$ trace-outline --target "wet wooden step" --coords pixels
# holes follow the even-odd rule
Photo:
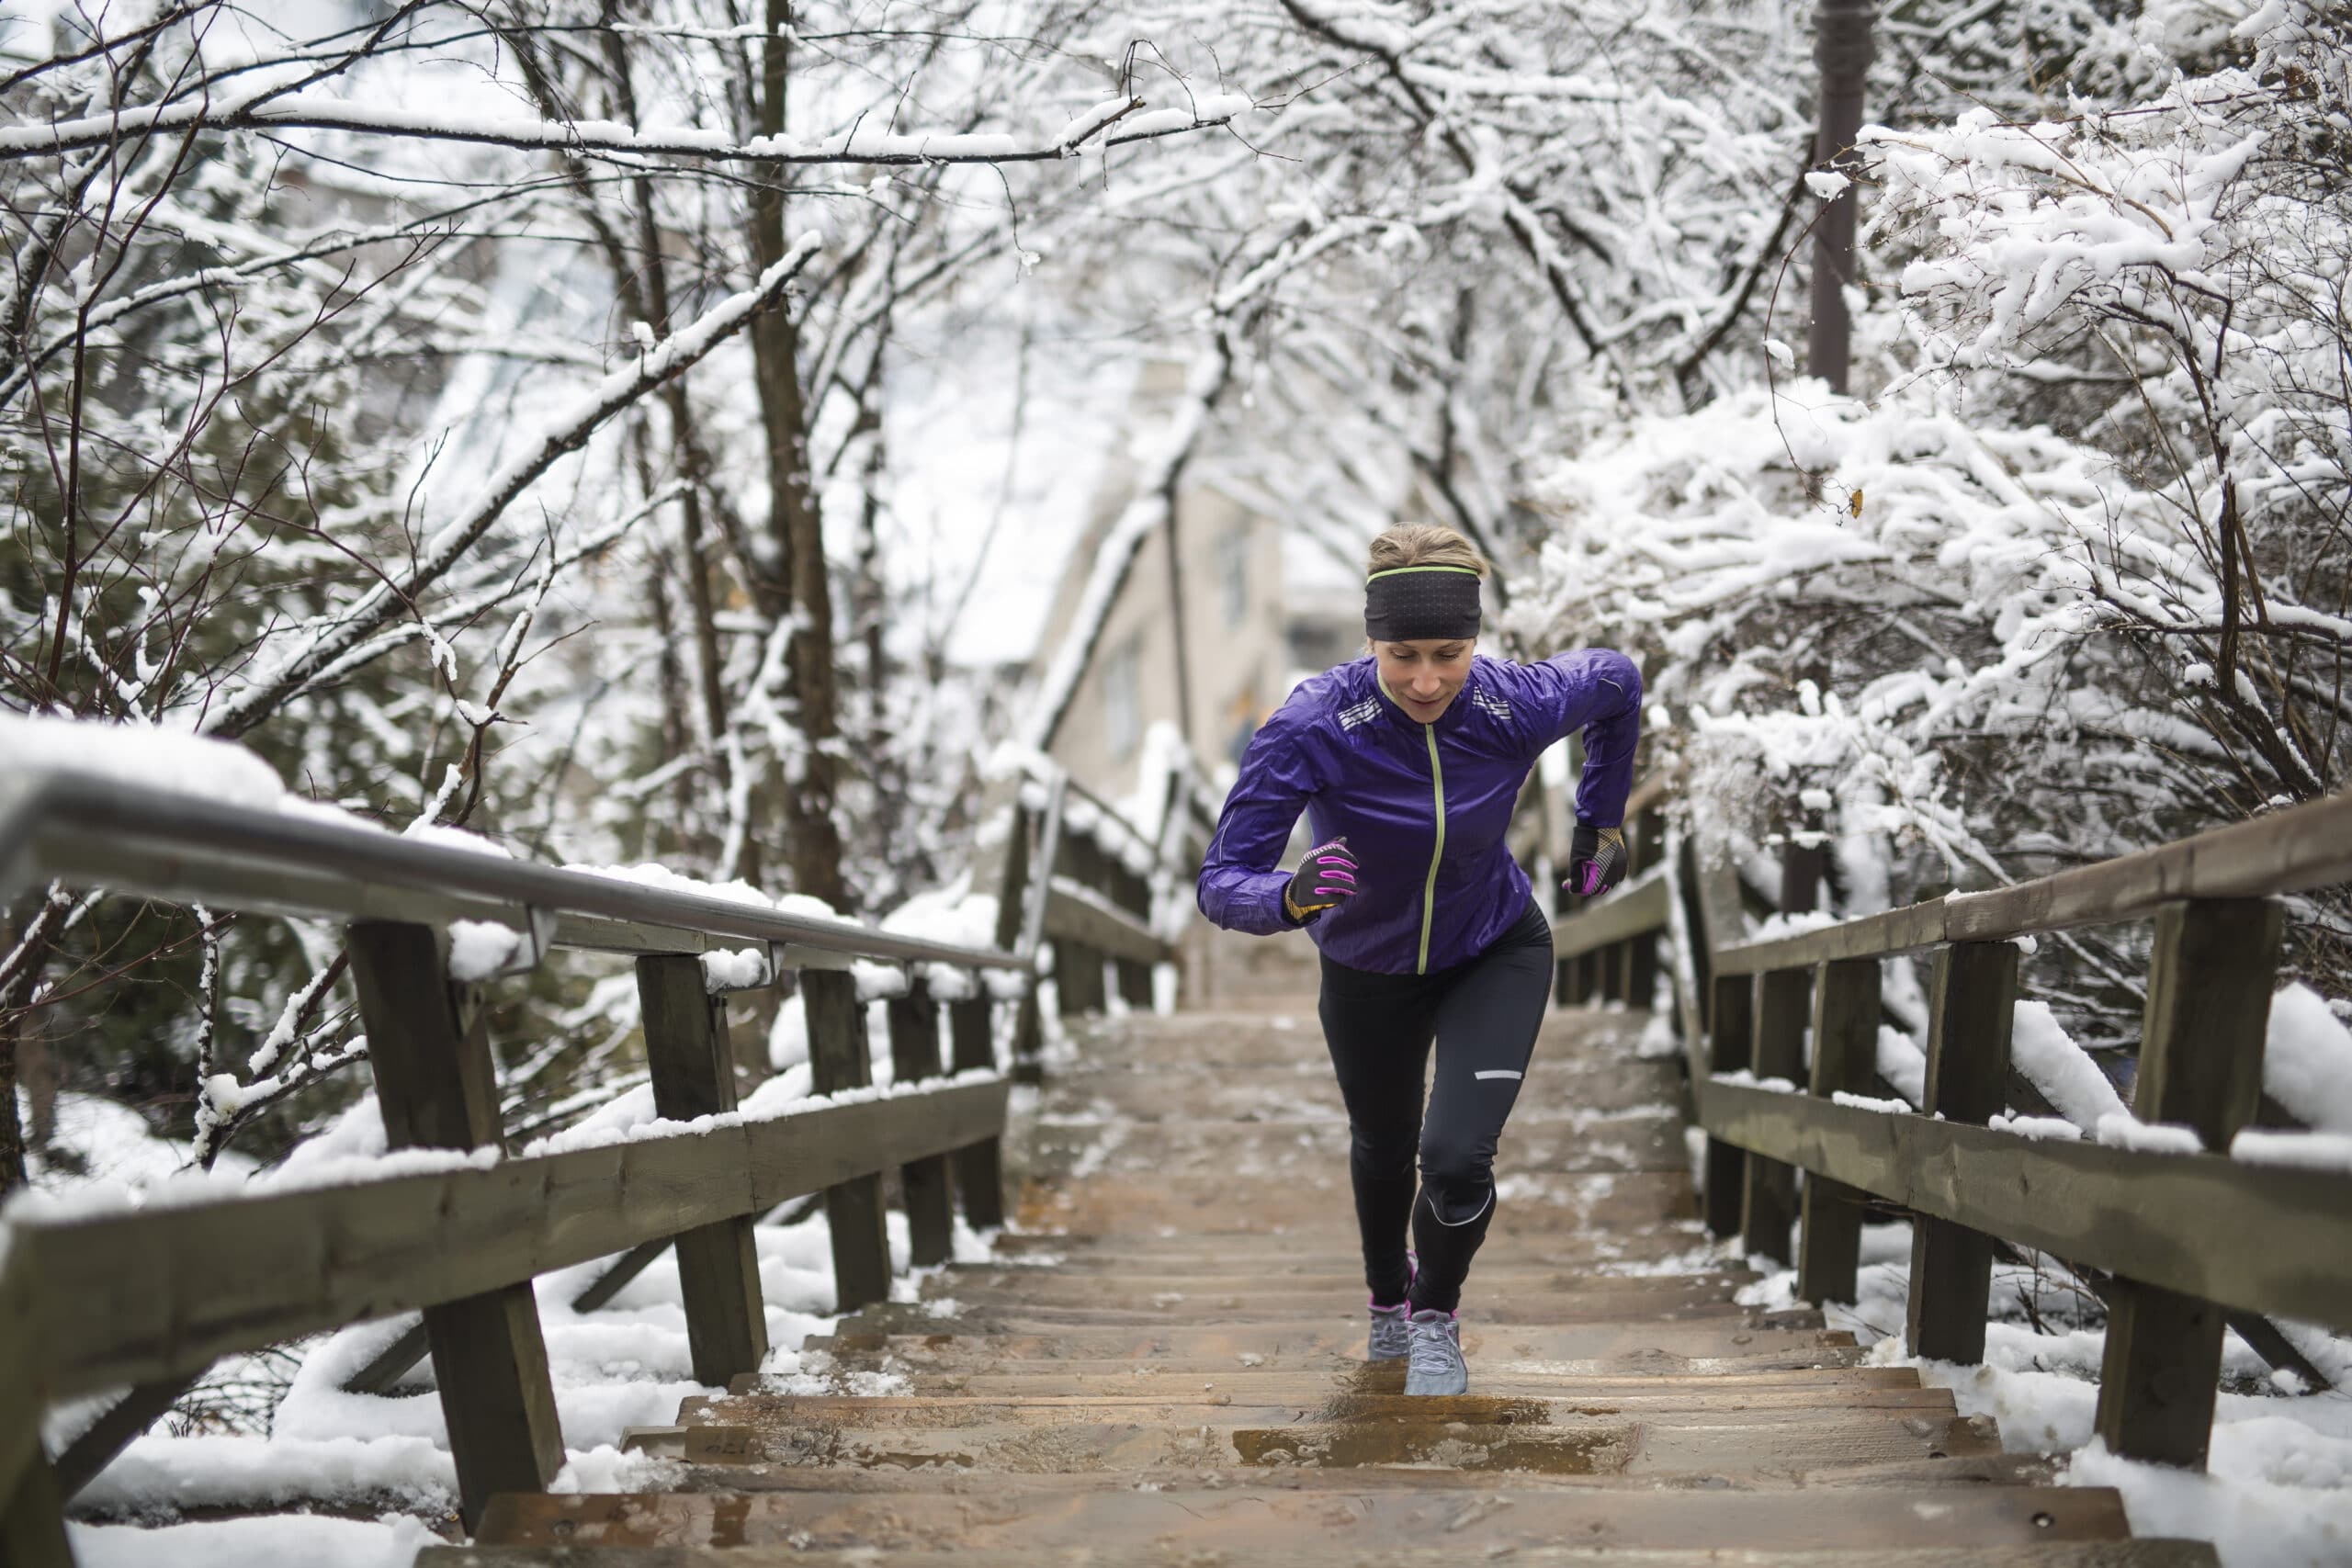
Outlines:
[[[2000,1444],[1990,1423],[1962,1420],[1946,1391],[1708,1398],[1623,1396],[1604,1400],[1479,1394],[1410,1399],[1398,1393],[1322,1390],[1307,1400],[1271,1401],[1206,1385],[1177,1395],[1111,1395],[1005,1398],[741,1396],[686,1399],[680,1415],[684,1457],[692,1461],[919,1468],[928,1465],[1026,1472],[1163,1467],[1422,1465],[1461,1470],[1584,1475],[1772,1471],[1997,1453]]]
[[[1258,1331],[1145,1331],[1122,1337],[1096,1333],[933,1333],[928,1336],[811,1336],[806,1348],[828,1354],[828,1365],[857,1371],[989,1371],[1012,1359],[1086,1371],[1111,1371],[1145,1362],[1213,1374],[1219,1368],[1338,1368],[1364,1362],[1364,1330],[1317,1326],[1272,1336]],[[1463,1335],[1472,1375],[1628,1375],[1858,1366],[1865,1354],[1843,1333],[1786,1333],[1767,1328],[1726,1334],[1705,1324],[1682,1324],[1671,1331],[1582,1333],[1528,1331],[1503,1325]]]
[[[901,1427],[995,1425],[1046,1427],[1073,1421],[1271,1427],[1301,1423],[1383,1425],[1410,1422],[1544,1427],[1589,1420],[1645,1419],[1673,1425],[1754,1426],[1859,1413],[1887,1421],[1954,1416],[1956,1405],[1948,1389],[1724,1391],[1710,1394],[1694,1380],[1675,1380],[1669,1392],[1621,1392],[1606,1396],[1477,1393],[1455,1396],[1406,1396],[1399,1370],[1378,1382],[1368,1376],[1356,1387],[1322,1386],[1286,1399],[1209,1381],[1183,1390],[1058,1395],[1026,1393],[983,1400],[958,1396],[761,1393],[689,1396],[681,1403],[681,1423],[750,1427],[777,1432],[797,1426]]]
[[[1336,1393],[1401,1393],[1403,1372],[1398,1362],[1326,1362],[1307,1370],[1226,1362],[1117,1361],[1092,1363],[1010,1360],[971,1371],[909,1368],[899,1374],[912,1396],[982,1398],[1192,1393],[1212,1383],[1217,1391],[1272,1399],[1311,1400]],[[1949,1391],[1927,1390],[1913,1369],[1903,1367],[1856,1367],[1723,1372],[1709,1376],[1521,1374],[1509,1371],[1482,1375],[1479,1387],[1489,1394],[1587,1400],[1786,1401],[1790,1403],[1900,1402],[1917,1394],[1933,1394],[1949,1404]],[[820,1354],[804,1357],[802,1371],[787,1379],[750,1373],[734,1380],[730,1394],[789,1394],[806,1387],[805,1378],[829,1375]],[[871,1387],[872,1372],[843,1370],[828,1392],[857,1394],[853,1377]]]
[[[1516,1549],[1504,1560],[1514,1568],[2218,1568],[2219,1560],[2207,1543],[2162,1540],[2064,1541],[1989,1547],[1755,1550],[1736,1548],[1682,1551],[1550,1545]],[[933,1552],[803,1551],[791,1547],[719,1550],[680,1548],[659,1550],[477,1546],[428,1548],[416,1558],[416,1568],[1102,1568],[1111,1561],[1093,1548]],[[1464,1568],[1460,1550],[1333,1550],[1294,1545],[1280,1559],[1286,1568]],[[1140,1544],[1123,1550],[1115,1562],[1137,1568],[1236,1568],[1263,1561],[1245,1551],[1227,1553],[1176,1545]]]
[[[1833,1506],[1802,1492],[1600,1487],[1511,1488],[1500,1485],[1473,1492],[1287,1490],[1249,1487],[1166,1492],[1071,1490],[957,1495],[938,1493],[752,1492],[734,1494],[508,1495],[491,1501],[475,1539],[482,1544],[733,1547],[936,1551],[1094,1550],[1125,1561],[1130,1547],[1220,1549],[1288,1562],[1310,1547],[1362,1562],[1364,1553],[1411,1548],[1451,1549],[1460,1562],[1572,1542],[1589,1548],[1884,1549],[1970,1543],[1975,1549],[2128,1537],[2120,1499],[2109,1489],[1862,1490],[1840,1493]]]
[[[1956,1416],[1867,1411],[1749,1411],[1745,1418],[1690,1412],[1648,1414],[1639,1420],[1583,1416],[1545,1423],[1493,1424],[1432,1415],[1340,1424],[1291,1418],[1269,1425],[1160,1420],[1140,1408],[1124,1418],[1001,1421],[954,1426],[901,1426],[873,1420],[780,1420],[770,1425],[690,1425],[682,1430],[680,1455],[690,1463],[870,1471],[941,1469],[1061,1475],[1091,1471],[1133,1474],[1168,1468],[1233,1471],[1240,1483],[1253,1469],[1401,1467],[1487,1475],[1501,1483],[1520,1474],[1652,1482],[1683,1476],[1793,1475],[1824,1467],[1986,1455],[1999,1451],[1997,1435]]]
[[[1249,1365],[1248,1358],[1337,1356],[1361,1361],[1367,1330],[1360,1313],[1288,1323],[1089,1329],[1009,1323],[983,1334],[948,1322],[928,1335],[865,1336],[846,1325],[842,1335],[809,1337],[808,1347],[841,1354],[888,1352],[912,1362],[939,1364],[967,1351],[995,1360],[1009,1356],[1057,1360],[1107,1360],[1174,1357]],[[1824,1353],[1852,1347],[1849,1333],[1751,1328],[1719,1323],[1609,1323],[1560,1326],[1500,1325],[1464,1318],[1461,1338],[1475,1378],[1480,1369],[1528,1371],[1536,1362],[1559,1371],[1667,1370],[1679,1360],[1724,1361],[1770,1356],[1805,1357],[1822,1354],[1821,1365],[1852,1364]]]

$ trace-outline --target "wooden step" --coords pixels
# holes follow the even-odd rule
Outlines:
[[[1000,1233],[994,1239],[995,1261],[983,1267],[1022,1271],[1254,1272],[1295,1268],[1334,1277],[1361,1279],[1362,1255],[1353,1235],[1330,1227],[1307,1235],[1230,1235],[1222,1236],[1063,1231]],[[1612,1234],[1523,1235],[1501,1226],[1476,1259],[1474,1274],[1506,1266],[1586,1273],[1596,1278],[1640,1278],[1738,1269],[1739,1265],[1714,1258],[1698,1222],[1677,1220],[1653,1229]]]
[[[868,1469],[945,1468],[1032,1473],[1304,1467],[1414,1466],[1492,1474],[1653,1478],[1747,1472],[1792,1473],[1818,1467],[1997,1454],[1997,1434],[1945,1408],[1821,1404],[1719,1408],[1477,1396],[1412,1400],[1400,1395],[1340,1396],[1318,1403],[1270,1404],[1206,1392],[1186,1401],[1102,1398],[971,1400],[786,1398],[689,1399],[682,1415],[680,1456],[692,1463]]]
[[[969,1287],[904,1306],[909,1311],[889,1321],[903,1332],[952,1303],[954,1318],[972,1322],[1016,1320],[1076,1325],[1147,1325],[1212,1321],[1221,1324],[1295,1321],[1322,1315],[1365,1321],[1365,1299],[1361,1286],[1303,1292],[1275,1291],[1243,1295],[1170,1291],[1135,1292],[1103,1281],[1089,1292],[1023,1292]],[[1662,1290],[1620,1297],[1486,1289],[1475,1280],[1465,1293],[1464,1314],[1489,1324],[1537,1325],[1637,1321],[1747,1320],[1757,1309],[1741,1306],[1724,1293]],[[884,1320],[870,1310],[862,1315],[861,1327],[876,1326]]]
[[[723,1494],[756,1490],[899,1495],[918,1493],[996,1499],[1019,1495],[1126,1490],[1216,1493],[1241,1483],[1261,1489],[1331,1493],[1439,1491],[1457,1494],[1569,1487],[1626,1487],[1742,1492],[1870,1488],[1919,1491],[1978,1491],[1997,1487],[2021,1488],[2052,1484],[2052,1464],[2039,1456],[1987,1454],[1931,1460],[1915,1458],[1806,1469],[1736,1470],[1626,1481],[1616,1477],[1519,1472],[1504,1477],[1480,1472],[1406,1466],[1344,1469],[1283,1467],[1246,1470],[1174,1466],[1156,1470],[1037,1473],[947,1469],[744,1468],[734,1464],[681,1465],[677,1492]],[[666,1427],[630,1433],[630,1445],[656,1454],[682,1455],[684,1428]]]
[[[845,1325],[843,1334],[808,1338],[808,1347],[835,1353],[894,1354],[914,1364],[944,1365],[976,1354],[992,1362],[1009,1356],[1068,1361],[1179,1357],[1248,1366],[1281,1357],[1363,1359],[1367,1327],[1359,1313],[1295,1322],[1088,1329],[1007,1321],[984,1333],[947,1321],[928,1335],[865,1335]],[[1496,1325],[1464,1317],[1461,1338],[1475,1378],[1482,1365],[1492,1371],[1667,1371],[1681,1360],[1727,1361],[1766,1357],[1800,1358],[1799,1364],[1851,1365],[1832,1353],[1852,1346],[1850,1334],[1754,1328],[1715,1322],[1673,1324],[1609,1323],[1561,1326]]]
[[[1871,1489],[1839,1493],[1833,1506],[1801,1492],[1600,1486],[1329,1492],[1236,1486],[1172,1492],[1065,1489],[978,1494],[775,1491],[726,1494],[509,1495],[492,1499],[475,1539],[485,1545],[758,1547],[841,1551],[1093,1550],[1122,1561],[1130,1546],[1218,1548],[1290,1562],[1306,1547],[1350,1554],[1418,1547],[1449,1549],[1468,1561],[1568,1542],[1590,1548],[1886,1549],[1968,1543],[1978,1548],[2128,1537],[2120,1498],[2107,1488]]]
[[[429,1547],[415,1559],[416,1568],[1103,1568],[1112,1562],[1136,1568],[1238,1568],[1264,1560],[1244,1551],[1205,1553],[1193,1547],[1139,1543],[1110,1559],[1092,1547],[973,1551],[802,1551],[796,1548],[639,1550],[497,1546]],[[1754,1550],[1733,1548],[1684,1551],[1548,1545],[1516,1549],[1501,1561],[1515,1568],[2218,1568],[2219,1559],[2208,1543],[2173,1540],[2051,1541],[1988,1547]],[[1460,1550],[1334,1550],[1292,1545],[1279,1558],[1285,1568],[1465,1568]]]
[[[910,1393],[921,1396],[977,1398],[1124,1394],[1193,1391],[1212,1382],[1217,1391],[1269,1398],[1306,1400],[1340,1393],[1402,1392],[1398,1361],[1326,1363],[1308,1369],[1162,1360],[1093,1362],[1011,1360],[971,1371],[910,1369],[901,1374]],[[1700,1377],[1665,1375],[1571,1376],[1492,1372],[1480,1376],[1480,1389],[1489,1394],[1599,1401],[1640,1399],[1746,1402],[1780,1398],[1794,1403],[1890,1400],[1928,1393],[1915,1371],[1906,1367],[1856,1367],[1837,1369],[1728,1371]],[[733,1380],[734,1394],[790,1394],[807,1376],[826,1374],[818,1356],[808,1356],[792,1379],[747,1374]],[[843,1371],[835,1393],[854,1393]]]
[[[943,1268],[924,1283],[924,1297],[960,1297],[981,1289],[1029,1292],[1040,1301],[1111,1291],[1139,1299],[1172,1294],[1212,1300],[1316,1291],[1363,1299],[1362,1263],[1326,1265],[1284,1258],[1277,1250],[1242,1268],[1222,1259],[1216,1268],[1175,1269],[1130,1262],[1107,1265],[1075,1254],[1050,1269],[996,1262],[954,1264]],[[1759,1278],[1747,1268],[1630,1275],[1607,1274],[1521,1258],[1499,1243],[1490,1256],[1483,1251],[1472,1270],[1472,1280],[1486,1292],[1555,1295],[1563,1299],[1642,1301],[1659,1296],[1728,1298]]]
[[[1033,1179],[1064,1179],[1073,1171],[1150,1171],[1258,1177],[1279,1169],[1345,1169],[1350,1138],[1344,1121],[1329,1118],[1243,1123],[1203,1120],[1168,1121],[1113,1132],[1092,1123],[1057,1124],[1042,1121],[1030,1138],[1025,1168]],[[1579,1122],[1513,1121],[1497,1166],[1503,1174],[1534,1171],[1558,1175],[1686,1168],[1689,1162],[1678,1118],[1660,1111]]]
[[[1161,1179],[1109,1171],[1069,1189],[1035,1181],[1023,1189],[1016,1213],[1022,1230],[1200,1236],[1321,1233],[1327,1246],[1353,1228],[1352,1201],[1344,1164],[1335,1161],[1329,1168],[1295,1172],[1280,1181],[1176,1175]],[[1491,1239],[1641,1229],[1696,1217],[1696,1198],[1686,1172],[1677,1169],[1577,1176],[1503,1172]]]

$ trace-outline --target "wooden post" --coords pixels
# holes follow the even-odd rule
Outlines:
[[[1647,1010],[1654,1003],[1658,970],[1658,936],[1655,933],[1645,933],[1630,938],[1624,947],[1625,1000],[1629,1008]]]
[[[347,931],[351,969],[390,1146],[467,1149],[503,1145],[494,1070],[479,1008],[451,984],[439,935],[428,926],[359,920]],[[424,1317],[461,1495],[461,1513],[469,1532],[495,1493],[544,1491],[564,1461],[564,1453],[541,1327],[528,1280],[424,1310]]]
[[[2157,915],[2133,1110],[2139,1121],[2188,1122],[2212,1151],[2224,1151],[2258,1106],[2267,1022],[2284,924],[2280,908],[2270,899],[2216,899],[2169,903]],[[2117,1277],[2108,1293],[2109,1321],[2095,1429],[2110,1450],[2125,1457],[2201,1469],[2207,1458],[2226,1317],[2223,1308],[2196,1298]]]
[[[1148,1011],[1154,1005],[1153,982],[1153,965],[1139,959],[1121,958],[1115,961],[1119,998],[1132,1010]]]
[[[1098,1014],[1105,1010],[1106,998],[1103,973],[1103,956],[1100,951],[1077,940],[1055,939],[1053,944],[1058,1016],[1066,1020],[1085,1014]]]
[[[723,998],[710,996],[698,954],[659,954],[639,957],[636,969],[647,1058],[656,1111],[662,1118],[683,1121],[735,1111],[739,1099]],[[725,1388],[736,1375],[757,1372],[769,1349],[752,1216],[748,1213],[681,1233],[673,1238],[695,1382]]]
[[[1782,1078],[1793,1083],[1804,1075],[1804,1035],[1811,1002],[1812,974],[1804,970],[1774,970],[1756,977],[1752,1069],[1758,1078]],[[1743,1250],[1784,1263],[1792,1261],[1791,1234],[1797,1210],[1795,1167],[1750,1153],[1747,1158],[1741,1213]]]
[[[826,1203],[837,1290],[837,1310],[845,1314],[888,1298],[891,1275],[881,1179],[877,1173],[853,1179],[826,1190]],[[800,979],[807,1017],[813,1088],[819,1095],[871,1086],[871,1066],[864,1006],[858,999],[853,976],[840,971],[805,970]]]
[[[953,1257],[954,1200],[948,1157],[943,1154],[911,1161],[901,1168],[901,1189],[910,1233],[910,1263],[915,1267],[931,1267],[948,1262]],[[887,1011],[895,1079],[902,1083],[939,1077],[942,1066],[938,1006],[922,977],[910,975],[907,995],[888,1000]]]
[[[992,1137],[956,1152],[952,1159],[967,1224],[976,1230],[1001,1228],[1005,1215],[1000,1139]],[[995,1069],[991,1006],[983,979],[974,976],[975,995],[949,1005],[953,1067],[956,1072]]]
[[[13,1483],[0,1500],[0,1562],[11,1568],[74,1568],[74,1560],[66,1533],[63,1517],[63,1495],[53,1468],[35,1436],[35,1449],[17,1468]],[[25,1418],[31,1421],[34,1412],[24,1412]]]
[[[1813,1054],[1809,1087],[1814,1096],[1865,1092],[1873,1083],[1881,1006],[1881,963],[1872,958],[1826,962],[1815,970],[1813,1004]],[[1813,1173],[1807,1177],[1802,1198],[1797,1295],[1812,1302],[1856,1302],[1863,1194],[1843,1183]]]
[[[2008,1074],[2018,953],[2013,942],[1955,942],[1938,953],[1933,974],[1923,1112],[1981,1124],[2001,1110]],[[1982,1361],[1994,1240],[1990,1236],[1949,1221],[1916,1215],[1906,1319],[1906,1346],[1913,1355],[1962,1363]]]
[[[1710,1072],[1735,1072],[1747,1067],[1752,1057],[1753,986],[1747,976],[1720,976],[1715,978],[1710,1021]],[[1736,1146],[1710,1137],[1706,1144],[1702,1200],[1702,1217],[1711,1234],[1721,1236],[1741,1230],[1746,1154]]]

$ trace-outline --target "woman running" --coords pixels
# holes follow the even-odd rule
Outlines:
[[[1393,528],[1373,542],[1365,590],[1368,654],[1302,682],[1251,739],[1208,852],[1197,888],[1201,910],[1220,927],[1261,936],[1305,927],[1321,953],[1320,1018],[1350,1120],[1351,1179],[1371,1303],[1370,1357],[1408,1359],[1408,1394],[1466,1393],[1456,1307],[1466,1275],[1496,1208],[1491,1160],[1531,1057],[1555,972],[1550,930],[1505,839],[1521,785],[1543,750],[1580,728],[1585,750],[1567,886],[1589,897],[1621,880],[1626,860],[1620,829],[1638,734],[1642,684],[1636,665],[1617,651],[1586,649],[1525,666],[1476,654],[1484,558],[1452,529],[1418,524]],[[1302,808],[1317,846],[1289,873],[1277,866]],[[1423,1115],[1424,1073],[1433,1040],[1438,1066]]]

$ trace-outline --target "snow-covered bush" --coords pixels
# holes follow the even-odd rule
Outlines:
[[[1869,130],[1868,233],[1900,281],[1860,333],[1882,346],[1868,400],[1839,400],[1811,380],[1750,389],[1687,417],[1641,420],[1553,468],[1532,491],[1551,522],[1532,633],[1626,641],[1650,660],[1664,746],[1690,761],[1702,805],[1754,838],[1816,824],[1838,840],[1849,908],[2018,878],[2155,843],[2342,787],[2352,754],[2341,665],[2352,637],[2352,460],[2341,367],[2352,339],[2341,302],[2352,249],[2352,181],[2344,177],[2345,22],[2278,5],[2240,28],[2262,51],[2247,66],[2168,83],[2143,103],[2045,124],[2007,125],[1978,110],[1949,127]],[[2067,938],[2050,983],[2124,1030],[2139,992],[2127,952]],[[2297,964],[2342,987],[2346,926],[2339,903],[2299,904]]]

